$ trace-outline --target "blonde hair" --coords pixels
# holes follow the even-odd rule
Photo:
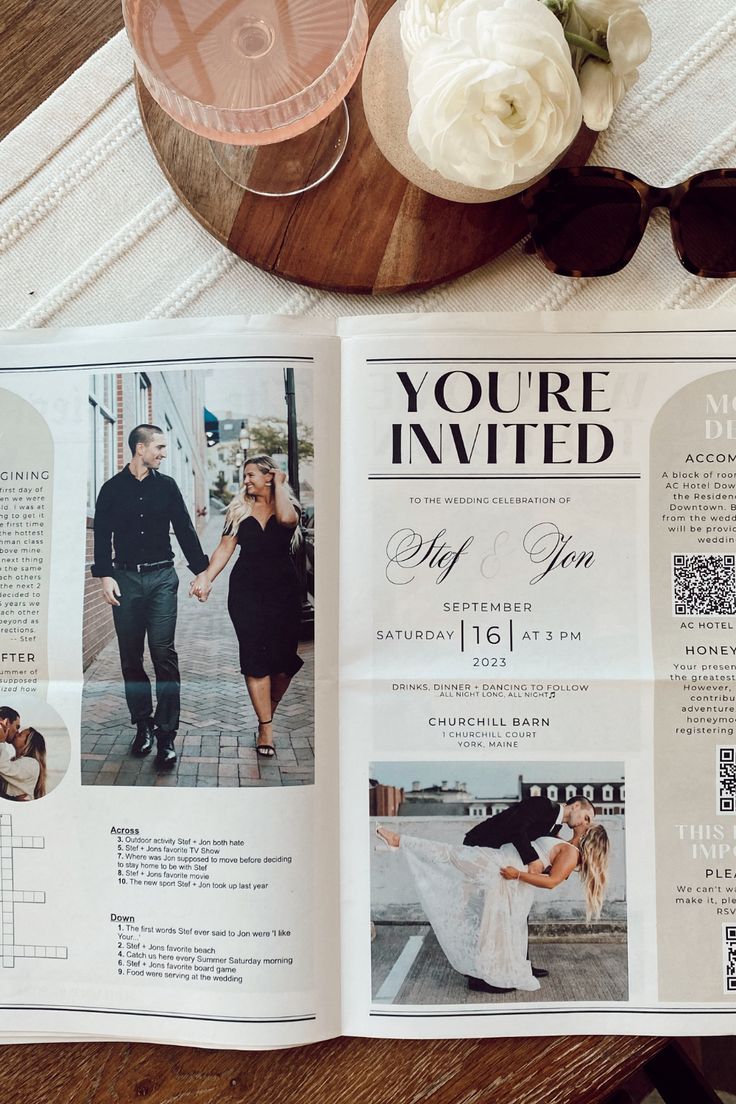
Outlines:
[[[608,873],[610,842],[605,828],[599,824],[593,824],[580,842],[581,863],[580,874],[584,886],[586,901],[586,918],[588,922],[599,917],[602,909]]]
[[[251,496],[247,495],[245,489],[245,469],[247,465],[255,465],[263,475],[281,470],[270,456],[263,454],[246,458],[243,464],[241,476],[241,486],[238,494],[234,496],[229,505],[227,510],[223,535],[236,536],[240,525],[246,518],[252,515],[255,499]],[[301,519],[301,506],[293,491],[287,481],[285,485],[289,500]],[[291,540],[291,551],[295,550],[301,542],[301,531],[298,519]]]
[[[46,746],[44,736],[31,726],[28,731],[28,737],[22,756],[34,758],[39,763],[39,775],[34,790],[34,798],[38,799],[46,796],[46,780],[47,776],[46,755]]]

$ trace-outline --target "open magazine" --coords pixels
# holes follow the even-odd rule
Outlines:
[[[393,316],[320,322],[281,318],[213,319],[1,335],[0,344],[0,949],[4,1040],[99,1037],[239,1048],[285,1047],[335,1036],[434,1037],[575,1033],[726,1034],[736,1001],[736,315],[706,314]]]

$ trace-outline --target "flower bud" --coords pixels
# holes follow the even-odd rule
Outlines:
[[[606,32],[610,18],[614,15],[636,6],[636,0],[574,0],[574,6],[591,29]]]
[[[582,99],[583,119],[587,127],[595,131],[605,130],[609,124],[613,110],[623,92],[623,83],[609,64],[591,56],[584,63],[579,75],[579,80]]]
[[[639,8],[634,7],[613,14],[609,22],[606,36],[607,46],[614,72],[623,75],[640,66],[647,58],[651,49],[651,31],[647,18]]]

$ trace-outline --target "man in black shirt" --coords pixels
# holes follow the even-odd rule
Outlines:
[[[151,751],[155,737],[157,745],[156,766],[161,769],[170,769],[176,761],[174,742],[179,721],[180,699],[180,675],[174,641],[176,623],[178,582],[169,535],[171,526],[192,572],[198,577],[209,565],[176,482],[158,470],[166,455],[166,440],[160,427],[144,424],[133,429],[128,439],[132,454],[130,463],[102,486],[97,499],[94,522],[94,561],[91,571],[100,580],[104,599],[112,607],[127,701],[132,723],[138,728],[130,750],[135,756],[145,756]],[[146,635],[156,678],[156,709],[153,715],[151,685],[142,663]]]

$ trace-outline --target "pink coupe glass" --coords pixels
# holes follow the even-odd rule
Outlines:
[[[333,171],[346,147],[349,125],[345,96],[358,76],[367,45],[368,19],[363,0],[123,0],[123,15],[140,77],[156,102],[184,127],[210,140],[215,159],[226,174],[247,190],[269,195],[294,195],[315,186]],[[258,151],[279,142],[278,157],[258,167]]]

